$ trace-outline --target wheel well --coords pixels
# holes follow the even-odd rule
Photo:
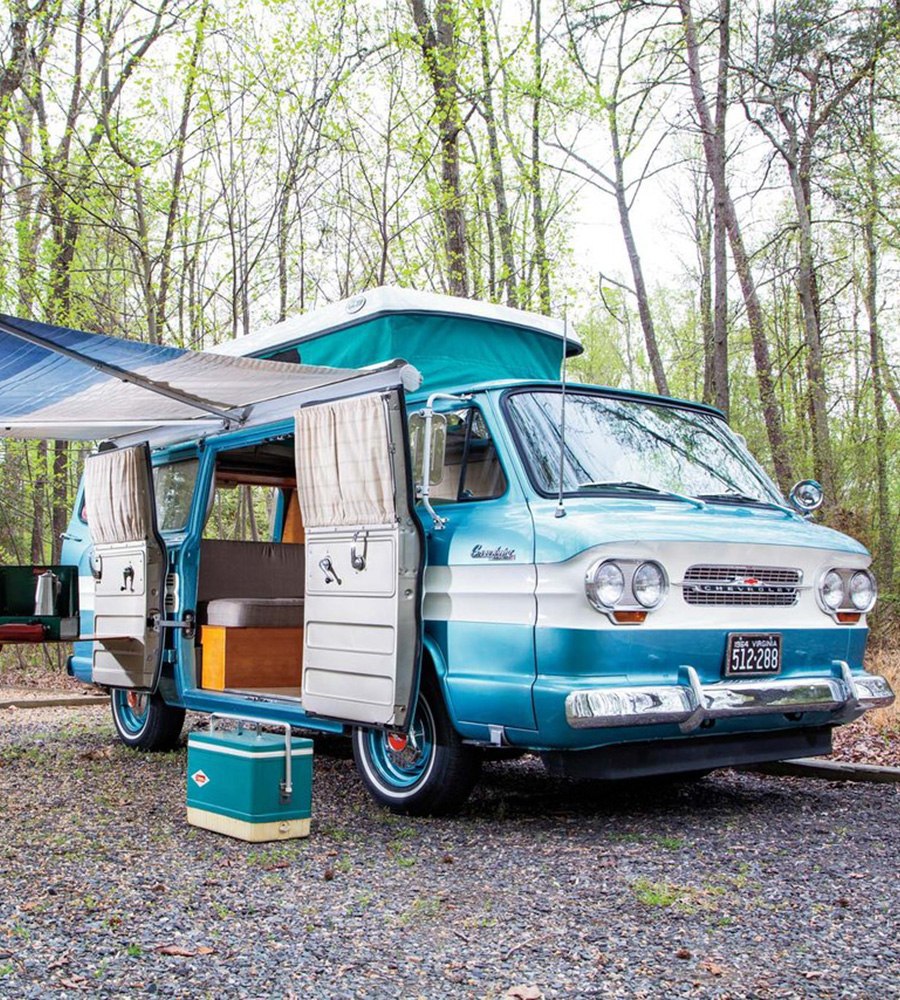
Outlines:
[[[455,714],[452,709],[452,699],[448,679],[448,667],[440,649],[431,637],[426,636],[424,640],[420,684],[424,683],[426,676],[430,676],[435,684],[446,709],[449,720],[455,731],[460,735],[454,720]]]

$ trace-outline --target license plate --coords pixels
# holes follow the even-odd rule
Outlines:
[[[778,674],[781,669],[781,634],[777,633],[731,634],[728,638],[724,675],[730,677],[768,675]]]

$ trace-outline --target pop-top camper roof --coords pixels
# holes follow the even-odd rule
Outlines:
[[[378,287],[210,349],[215,353],[262,358],[321,366],[356,368],[398,358],[406,359],[422,373],[424,388],[449,387],[501,379],[558,379],[565,341],[568,356],[580,354],[584,348],[571,330],[566,336],[562,320],[499,305],[426,292],[390,287]]]

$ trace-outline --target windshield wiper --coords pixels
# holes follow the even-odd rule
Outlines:
[[[735,491],[726,491],[719,493],[698,494],[698,498],[711,501],[721,501],[738,503],[767,504],[771,502],[760,498]]]
[[[702,498],[690,497],[673,491],[663,490],[645,483],[634,481],[589,481],[578,484],[578,489],[600,489],[616,491],[650,493],[662,497],[680,500],[691,504],[699,509],[703,509],[705,505]]]
[[[740,493],[736,491],[727,491],[720,493],[700,494],[697,499],[713,502],[724,502],[738,504],[743,504],[773,508],[792,514],[798,513],[791,508],[773,501]]]

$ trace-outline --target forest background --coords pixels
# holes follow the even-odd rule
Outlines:
[[[568,317],[588,349],[571,367],[570,378],[704,400],[723,409],[785,491],[797,479],[814,476],[827,490],[821,520],[861,538],[872,549],[882,594],[875,622],[880,641],[897,646],[900,581],[896,555],[900,520],[900,341],[897,310],[900,255],[898,4],[833,0],[616,0],[3,0],[0,49],[0,312],[87,330],[200,349],[377,284],[390,283],[478,298]],[[80,445],[0,441],[0,560],[24,564],[56,559],[80,473]]]

